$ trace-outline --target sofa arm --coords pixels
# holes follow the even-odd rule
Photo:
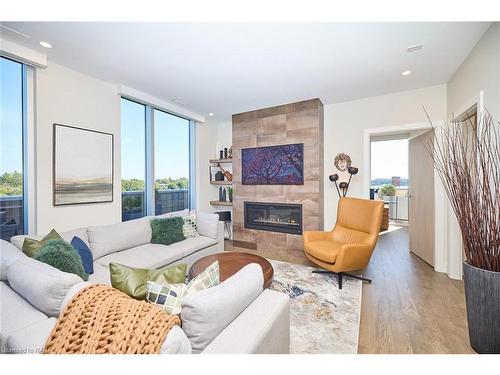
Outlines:
[[[206,347],[202,354],[288,354],[290,343],[290,306],[289,295],[266,289],[232,322]]]

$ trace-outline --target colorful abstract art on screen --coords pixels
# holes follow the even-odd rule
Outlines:
[[[242,185],[303,185],[304,181],[304,149],[303,144],[291,144],[285,145],[241,149],[242,167]]]

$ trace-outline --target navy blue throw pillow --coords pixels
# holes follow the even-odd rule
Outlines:
[[[80,257],[82,261],[85,272],[89,274],[93,274],[94,270],[93,269],[93,257],[91,252],[87,245],[83,240],[76,236],[74,236],[71,242],[72,247],[76,250]]]

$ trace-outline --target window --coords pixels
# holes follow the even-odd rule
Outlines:
[[[24,159],[24,145],[25,101],[24,97],[26,92],[25,66],[20,63],[0,57],[0,83],[1,87],[0,108],[1,125],[0,130],[1,147],[0,164],[0,231],[1,239],[8,240],[14,235],[23,234],[27,231],[25,208]]]
[[[145,140],[146,128],[146,106],[123,98],[121,101],[121,177],[122,205],[122,221],[125,221],[142,217],[146,215],[146,192],[145,188],[146,174],[146,144]]]
[[[193,207],[193,171],[193,152],[194,126],[191,121],[145,105],[122,98],[121,116],[122,116],[121,148],[122,160],[122,220],[125,221],[149,215],[157,215]]]
[[[184,119],[156,109],[154,111],[154,135],[155,187],[155,215],[177,211],[189,208],[189,179],[190,163],[189,120]]]

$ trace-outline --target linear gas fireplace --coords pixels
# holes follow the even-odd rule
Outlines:
[[[302,235],[302,204],[269,203],[244,202],[244,227],[248,229],[252,229]]]

